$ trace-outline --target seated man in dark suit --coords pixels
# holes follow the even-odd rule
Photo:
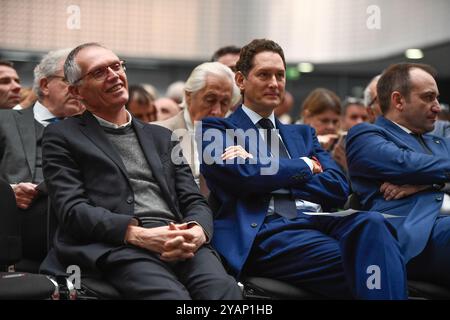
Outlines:
[[[204,198],[200,193],[187,164],[175,165],[171,157],[175,144],[171,140],[171,132],[166,128],[144,123],[132,117],[125,107],[128,97],[128,86],[124,63],[110,50],[96,43],[88,43],[77,47],[68,56],[64,69],[66,79],[70,84],[70,91],[83,102],[88,111],[79,117],[66,120],[49,127],[44,134],[43,148],[44,172],[50,196],[59,224],[54,241],[54,253],[63,265],[78,265],[82,272],[93,272],[101,275],[117,289],[126,299],[241,299],[241,292],[235,280],[226,273],[217,255],[207,243],[213,237],[212,214]],[[45,260],[42,268],[51,269]]]
[[[364,208],[390,214],[389,221],[396,227],[401,248],[406,263],[408,278],[443,283],[450,288],[450,217],[444,215],[450,214],[450,197],[445,193],[450,189],[446,185],[450,180],[450,140],[428,134],[433,130],[440,108],[438,100],[439,93],[435,78],[435,71],[429,65],[406,63],[391,65],[382,75],[377,84],[378,97],[383,116],[378,117],[373,125],[361,124],[351,129],[347,138],[347,157],[352,185]]]
[[[327,297],[337,298],[380,299],[406,299],[404,265],[393,230],[381,214],[374,212],[356,213],[341,217],[319,212],[342,206],[347,198],[349,189],[345,177],[328,153],[321,148],[313,129],[305,125],[283,125],[274,116],[274,110],[282,100],[285,90],[285,75],[286,67],[283,51],[279,45],[269,40],[257,39],[242,48],[235,78],[243,96],[243,104],[228,119],[208,118],[202,121],[202,131],[203,161],[201,168],[211,192],[221,204],[214,221],[215,233],[212,244],[225,258],[234,274],[267,277],[289,282]]]
[[[67,117],[78,113],[82,110],[82,106],[68,91],[68,86],[63,80],[63,65],[70,48],[49,52],[34,69],[34,84],[33,89],[38,96],[38,100],[33,107],[21,110],[0,110],[0,177],[10,183],[15,193],[17,205],[21,209],[23,252],[24,258],[34,260],[42,260],[46,254],[47,195],[37,189],[38,184],[44,181],[42,170],[42,135],[45,127],[59,118]]]

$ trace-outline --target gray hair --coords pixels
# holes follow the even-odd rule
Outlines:
[[[381,76],[381,74],[379,74],[372,78],[371,80],[366,87],[364,91],[363,101],[365,106],[368,107],[375,97],[373,97],[370,88],[371,84],[375,82],[376,81],[378,81]]]
[[[44,78],[48,78],[57,74],[60,70],[60,64],[62,60],[65,60],[71,49],[61,49],[59,50],[51,51],[44,56],[41,60],[39,64],[35,67],[34,72],[33,90],[39,98],[43,98],[43,93],[40,86],[40,81]]]
[[[235,82],[234,78],[234,74],[230,68],[218,62],[206,62],[196,66],[185,83],[185,90],[183,96],[183,100],[180,106],[183,108],[187,108],[186,97],[186,92],[196,93],[205,87],[206,83],[206,79],[208,75],[214,75],[224,77],[231,81],[232,87],[232,106],[239,102],[240,98],[241,98],[240,91]]]
[[[92,42],[90,43],[86,43],[78,46],[71,51],[68,55],[64,65],[64,73],[66,81],[71,85],[75,85],[76,81],[81,78],[81,69],[77,63],[76,63],[75,59],[78,53],[83,49],[90,47],[97,47],[106,48],[98,43]]]

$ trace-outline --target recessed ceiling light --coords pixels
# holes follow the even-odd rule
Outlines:
[[[311,63],[302,62],[297,65],[298,72],[299,71],[302,73],[309,73],[314,71],[314,65]]]
[[[405,52],[405,56],[409,59],[422,59],[424,56],[423,51],[420,49],[407,49]]]

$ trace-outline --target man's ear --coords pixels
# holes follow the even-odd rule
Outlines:
[[[244,80],[245,82],[245,77],[241,71],[237,71],[235,75],[235,80],[236,84],[239,88],[242,94],[243,90],[244,92],[245,87]]]
[[[41,78],[39,82],[40,91],[42,92],[44,96],[48,96],[49,95],[49,91],[48,84],[49,82],[47,78]]]
[[[393,91],[391,95],[391,105],[393,105],[395,109],[399,111],[403,111],[405,101],[401,93],[397,91]]]

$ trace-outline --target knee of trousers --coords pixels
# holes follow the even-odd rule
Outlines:
[[[365,225],[375,227],[381,228],[385,228],[389,229],[389,231],[393,232],[393,228],[391,225],[387,220],[381,213],[372,211],[369,211],[365,212],[359,212],[357,218],[358,222]]]

